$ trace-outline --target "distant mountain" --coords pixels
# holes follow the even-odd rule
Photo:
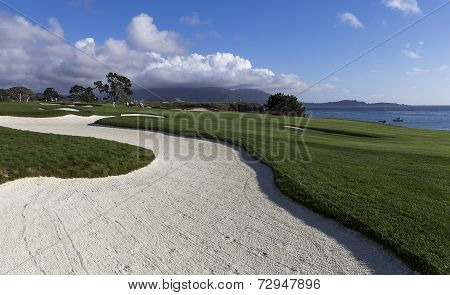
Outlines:
[[[372,106],[377,107],[393,107],[406,106],[406,105],[394,103],[383,103],[385,102],[377,103],[368,103],[360,101],[354,100],[342,100],[340,101],[335,102],[319,103],[304,103],[304,104],[307,108],[311,108],[332,107],[368,107]]]
[[[205,102],[234,102],[239,101],[253,103],[265,103],[270,94],[257,89],[240,89],[232,90],[223,88],[213,87],[189,88],[181,88],[178,87],[174,88],[156,88],[148,89],[152,92],[142,89],[135,89],[133,96],[135,99],[142,100],[149,102],[160,102],[161,98],[167,101]]]

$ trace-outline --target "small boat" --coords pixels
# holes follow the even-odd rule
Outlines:
[[[404,120],[399,117],[398,117],[394,119],[393,118],[393,122],[404,122]]]
[[[385,124],[388,122],[385,120],[382,120],[377,122]]]

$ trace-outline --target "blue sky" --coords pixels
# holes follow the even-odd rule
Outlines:
[[[188,56],[195,53],[204,56],[219,53],[231,53],[251,62],[252,69],[268,69],[276,75],[267,84],[258,71],[250,73],[256,77],[241,85],[272,91],[280,90],[300,95],[304,101],[331,101],[341,99],[358,99],[370,102],[381,101],[415,104],[450,104],[450,4],[407,31],[323,82],[313,90],[302,93],[302,87],[307,87],[343,64],[426,14],[446,1],[442,0],[355,0],[335,1],[325,0],[307,1],[291,0],[271,1],[265,0],[253,1],[215,1],[133,0],[125,1],[75,0],[43,1],[6,0],[28,17],[46,26],[50,17],[56,18],[67,40],[74,43],[88,37],[94,38],[97,49],[109,39],[126,40],[130,50],[155,52],[174,62],[173,56]],[[141,14],[148,16],[159,31],[169,31],[176,36],[176,49],[169,51],[151,45],[147,46],[130,35],[129,25],[132,19]],[[223,79],[218,76],[224,73],[222,68],[215,74],[203,74],[189,69],[179,81],[180,85],[190,85],[188,74],[199,76],[192,79],[192,86],[208,86],[207,79],[215,82],[210,86],[242,86],[231,77],[246,74],[242,72]],[[153,79],[150,87],[171,85],[165,78],[171,75],[166,72],[144,76],[141,69],[131,69],[132,65],[118,66],[147,86],[147,80]],[[65,81],[49,78],[45,82],[34,77],[28,83],[41,87],[53,81],[65,86]],[[18,13],[0,4],[0,10],[10,18]],[[295,88],[288,85],[293,77],[286,78],[282,74],[295,76]],[[181,68],[186,69],[191,62],[186,61]],[[161,39],[150,39],[154,42],[166,42]],[[4,86],[13,82],[9,80],[3,82]],[[240,70],[241,64],[232,62]],[[26,85],[28,81],[16,81]],[[57,56],[54,60],[65,58]],[[6,21],[3,14],[1,21]]]

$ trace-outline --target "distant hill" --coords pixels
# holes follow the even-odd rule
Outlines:
[[[379,107],[393,107],[406,106],[406,105],[394,103],[383,103],[385,102],[377,103],[368,103],[360,101],[354,100],[342,100],[340,101],[335,102],[319,103],[304,103],[304,104],[307,108],[311,108],[332,107],[372,107],[370,106]]]
[[[189,88],[178,88],[156,88],[148,89],[152,92],[157,94],[160,98],[146,90],[142,89],[134,89],[133,97],[139,100],[143,100],[149,102],[161,102],[161,98],[167,101],[205,102],[234,102],[239,101],[253,103],[265,103],[270,94],[257,89],[240,89],[232,90],[223,88],[213,87]]]

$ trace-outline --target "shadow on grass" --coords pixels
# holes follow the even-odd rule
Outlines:
[[[346,228],[341,224],[333,220],[312,211],[284,195],[275,184],[274,173],[270,167],[263,163],[254,160],[246,151],[241,148],[231,144],[225,143],[228,147],[238,150],[241,160],[243,161],[256,172],[258,182],[261,189],[269,198],[271,201],[308,225],[317,229],[337,241],[355,256],[359,260],[373,271],[373,274],[385,275],[402,274],[413,274],[415,273],[404,266],[399,260],[392,255],[388,256],[382,252],[386,251],[383,247],[371,241],[359,233],[351,229]],[[377,251],[370,251],[374,248],[378,248]]]

